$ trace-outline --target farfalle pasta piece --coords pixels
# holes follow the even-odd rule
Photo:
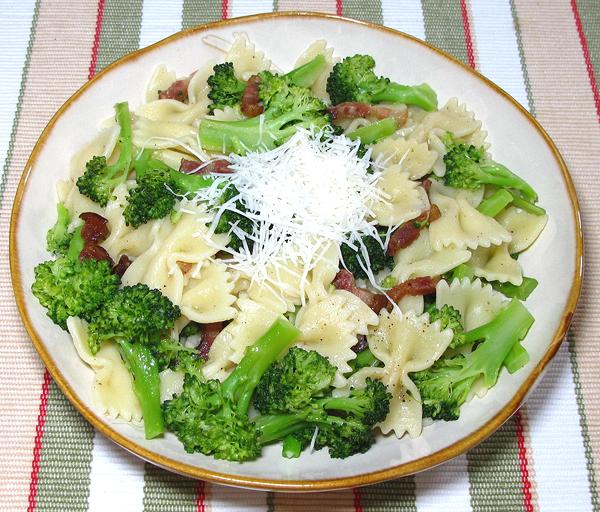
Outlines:
[[[379,313],[379,325],[368,334],[369,348],[377,358],[383,362],[383,368],[363,368],[350,377],[347,386],[363,388],[366,378],[380,379],[387,387],[392,395],[388,416],[379,426],[385,435],[393,430],[398,439],[407,433],[413,438],[419,436],[422,430],[422,409],[419,391],[409,377],[409,373],[427,369],[440,357],[450,344],[453,335],[450,329],[441,331],[439,321],[430,325],[428,314],[418,316],[412,311],[403,313],[396,308],[390,312],[384,309]]]
[[[211,323],[229,320],[235,317],[236,311],[233,305],[237,299],[233,293],[235,284],[233,276],[228,271],[224,264],[216,262],[210,262],[203,265],[198,276],[189,280],[184,289],[180,305],[182,314],[190,320],[200,323]]]
[[[350,348],[357,343],[357,334],[367,335],[369,326],[378,324],[378,317],[363,301],[353,294],[344,290],[336,290],[318,301],[310,301],[299,310],[296,319],[296,326],[301,332],[297,345],[309,350],[314,350],[328,358],[332,365],[336,366],[341,374],[351,371],[348,361],[357,356]]]
[[[462,280],[454,279],[450,284],[444,280],[439,281],[436,287],[436,307],[440,308],[446,305],[450,305],[459,311],[464,329],[469,331],[491,321],[507,303],[507,299],[500,293],[496,291],[488,284],[483,284],[479,278],[471,282],[467,277]]]
[[[372,210],[378,224],[385,226],[389,226],[398,225],[416,217],[429,208],[429,201],[426,193],[419,183],[409,179],[408,173],[402,171],[400,165],[392,165],[384,170],[377,184],[377,188],[386,194],[386,198],[372,205]]]
[[[509,282],[517,286],[521,285],[522,281],[522,270],[520,264],[509,255],[508,244],[503,244],[499,246],[487,248],[481,247],[473,252],[469,264],[473,269],[475,275],[490,281]]]
[[[510,206],[497,215],[496,220],[511,234],[512,239],[508,247],[509,254],[519,253],[525,250],[532,245],[539,236],[545,227],[548,221],[548,215],[535,215],[517,208]]]
[[[246,81],[253,75],[261,71],[270,69],[271,65],[271,61],[265,58],[264,53],[257,50],[254,44],[250,42],[245,33],[235,33],[233,37],[233,41],[229,49],[224,58],[224,62],[232,62],[233,64],[236,77]]]
[[[175,304],[180,305],[184,286],[200,265],[218,251],[217,246],[226,243],[227,235],[214,235],[210,244],[203,234],[207,234],[207,229],[201,216],[191,213],[184,213],[171,232],[162,237],[155,238],[151,246],[135,260],[131,264],[123,276],[122,281],[124,285],[132,285],[138,283],[143,283],[158,290]]]
[[[395,265],[392,274],[399,282],[403,282],[415,277],[438,276],[466,262],[471,258],[471,254],[468,250],[451,247],[445,248],[440,251],[434,251],[431,245],[429,233],[429,229],[423,229],[417,239],[410,245],[406,248],[400,250],[394,255]]]
[[[432,168],[438,157],[438,153],[430,150],[425,142],[420,143],[415,140],[408,140],[402,137],[388,137],[375,144],[372,149],[372,159],[379,165],[385,168],[391,165],[399,165],[400,169],[408,174],[409,178],[413,180],[419,179],[431,172]]]
[[[445,185],[442,180],[431,179],[430,194],[431,196],[442,195],[456,199],[462,198],[475,208],[482,202],[485,192],[485,187],[480,187],[476,189],[465,189],[450,187]]]
[[[248,298],[245,294],[241,294],[236,303],[238,311],[235,317],[219,334],[214,341],[210,349],[207,362],[203,367],[205,377],[211,379],[216,378],[221,380],[225,378],[233,368],[243,357],[247,347],[253,344],[261,336],[265,333],[281,313],[270,309],[262,304]]]
[[[148,120],[163,123],[175,123],[195,127],[200,119],[208,113],[208,107],[209,101],[207,98],[199,103],[188,104],[172,99],[162,99],[143,104],[136,110],[135,115]]]
[[[441,217],[430,224],[429,233],[432,246],[434,250],[439,251],[446,247],[450,247],[475,249],[479,247],[488,247],[511,241],[511,234],[493,218],[481,213],[472,206],[463,198],[456,199],[437,193],[430,193],[432,203],[437,205],[441,213]]]
[[[126,421],[141,421],[142,417],[141,407],[133,389],[133,378],[122,359],[118,346],[112,342],[104,342],[96,355],[92,355],[88,342],[88,330],[86,322],[76,317],[69,317],[67,321],[67,327],[79,356],[94,372],[94,382],[92,386],[92,394],[95,405],[105,414],[113,419],[120,418]]]
[[[296,68],[311,61],[313,59],[319,55],[323,55],[325,59],[325,65],[322,72],[317,78],[311,87],[312,92],[318,97],[325,101],[329,101],[329,96],[326,90],[327,80],[331,72],[336,61],[333,56],[334,49],[327,46],[326,40],[321,39],[312,43],[301,55],[297,60],[294,66]]]
[[[145,94],[145,102],[150,102],[158,99],[159,92],[168,89],[177,79],[176,73],[173,71],[168,69],[166,65],[160,63],[155,69],[146,87]]]
[[[197,129],[190,124],[175,122],[150,120],[144,117],[137,117],[133,123],[132,128],[133,134],[132,139],[135,146],[139,148],[161,149],[179,147],[183,147],[190,148],[196,152],[201,152],[197,139]]]

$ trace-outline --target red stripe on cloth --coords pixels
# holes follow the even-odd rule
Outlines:
[[[196,501],[196,508],[197,512],[205,512],[205,481],[198,481]]]
[[[363,512],[362,503],[362,494],[360,488],[353,488],[353,503],[355,511],[356,512]]]
[[[96,23],[95,30],[91,59],[89,68],[88,79],[90,79],[95,75],[96,71],[97,62],[100,40],[102,23],[103,19],[104,4],[104,0],[99,0],[98,2]]]
[[[576,0],[571,0],[571,5],[583,53],[587,71],[591,88],[593,93],[594,101],[599,121],[600,121],[600,96],[596,79],[591,59],[586,37],[583,28],[581,19],[577,5]]]
[[[342,0],[336,0],[336,13],[339,17],[340,16],[343,14],[343,5]]]
[[[223,20],[228,18],[228,14],[229,4],[228,0],[222,0],[221,5],[221,17]]]
[[[521,473],[521,478],[523,486],[522,488],[525,512],[534,512],[534,506],[533,508],[531,489],[532,486],[529,477],[529,463],[527,453],[527,449],[525,445],[524,430],[521,413],[522,412],[518,411],[515,414],[515,422],[517,438],[518,448],[519,465]]]
[[[463,27],[465,36],[466,49],[469,62],[469,64],[472,68],[476,68],[475,56],[474,54],[473,43],[470,26],[469,16],[467,8],[466,0],[460,0],[461,11],[463,23]]]
[[[30,478],[30,492],[28,500],[28,507],[27,512],[33,512],[36,507],[36,503],[38,483],[38,478],[40,466],[40,457],[47,409],[50,380],[50,373],[45,369],[40,398],[40,402],[38,418],[36,429],[36,433],[34,441],[34,446],[31,477]]]

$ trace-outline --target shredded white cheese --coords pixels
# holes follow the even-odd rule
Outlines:
[[[345,242],[364,254],[368,268],[368,257],[359,239],[366,234],[377,235],[371,206],[376,201],[386,201],[385,194],[375,186],[382,172],[370,169],[370,149],[364,156],[358,156],[360,141],[352,141],[346,137],[302,129],[280,147],[270,151],[249,153],[244,156],[232,154],[228,157],[233,174],[218,176],[211,186],[198,192],[196,200],[205,201],[215,209],[215,216],[208,233],[213,233],[219,218],[227,211],[236,211],[236,202],[240,201],[247,210],[244,215],[253,221],[253,233],[246,233],[235,225],[231,230],[242,239],[243,247],[236,253],[225,247],[218,248],[230,253],[229,265],[257,282],[267,281],[277,290],[278,268],[300,268],[303,281],[332,241],[338,245]],[[225,186],[234,185],[240,193],[224,204],[219,204]],[[367,268],[371,283],[375,284],[373,275]]]

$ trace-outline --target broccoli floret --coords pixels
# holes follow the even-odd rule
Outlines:
[[[159,169],[151,169],[136,180],[136,187],[130,190],[127,199],[127,204],[123,212],[123,214],[126,224],[136,228],[149,221],[155,219],[160,219],[168,215],[173,209],[176,202],[176,198],[172,191],[172,187],[169,187],[170,183],[170,173]]]
[[[439,320],[441,324],[440,329],[442,330],[450,328],[454,334],[449,348],[456,348],[466,344],[460,312],[452,306],[446,304],[439,309],[433,304],[426,309],[429,314],[429,321],[432,323]]]
[[[346,244],[341,244],[342,259],[347,269],[357,278],[369,278],[363,267],[369,267],[372,271],[374,275],[385,269],[394,267],[394,259],[386,253],[381,238],[384,234],[379,232],[379,240],[370,235],[366,235],[361,238],[362,242],[354,242],[358,247],[358,251],[356,251]],[[368,258],[368,264],[365,255],[365,251]]]
[[[305,407],[317,396],[323,396],[325,391],[329,390],[335,376],[336,368],[324,357],[315,351],[309,351],[296,347],[292,347],[283,359],[273,364],[262,377],[255,391],[253,402],[257,410],[264,414],[286,411],[296,411]]]
[[[488,158],[485,154],[485,148],[457,142],[453,139],[452,135],[448,133],[444,138],[444,142],[448,149],[444,159],[446,170],[444,177],[445,184],[454,188],[477,189],[484,185],[488,184],[507,189],[519,190],[528,201],[537,201],[537,194],[531,186],[504,166]]]
[[[235,121],[219,121],[206,118],[199,125],[199,138],[202,148],[209,151],[244,154],[250,151],[271,150],[283,143],[295,133],[298,128],[308,128],[312,126],[319,128],[329,125],[329,117],[326,112],[326,105],[308,89],[290,84],[282,77],[270,74],[273,80],[262,82],[258,93],[267,106],[263,114],[252,118]]]
[[[228,209],[223,211],[215,227],[215,233],[220,234],[227,233],[231,236],[227,246],[236,252],[240,252],[244,245],[242,239],[231,229],[235,227],[248,234],[252,234],[254,229],[254,222],[242,213],[247,210],[242,201],[236,200],[231,207],[237,211]],[[235,186],[230,184],[223,192],[220,199],[220,205],[224,204],[239,196],[239,192]],[[251,253],[253,246],[253,241],[246,237],[246,246]]]
[[[437,95],[428,84],[413,86],[400,85],[384,77],[379,77],[374,73],[375,61],[370,55],[355,55],[347,58],[335,65],[327,81],[327,90],[333,105],[346,102],[381,103],[379,102],[400,103],[410,105],[415,105],[429,111],[437,109]]]
[[[374,442],[373,425],[383,420],[389,411],[389,403],[391,396],[381,382],[367,379],[366,389],[362,390],[353,389],[348,397],[330,397],[316,400],[303,409],[292,413],[276,414],[259,416],[254,420],[260,432],[260,443],[266,444],[292,436],[306,444],[312,437],[316,427],[318,431],[315,444],[316,449],[327,447],[331,456],[335,458],[345,458],[354,454],[366,452]]]
[[[194,322],[190,322],[182,329],[179,336],[180,340],[185,339],[191,336],[197,335],[201,333],[200,325],[198,323]]]
[[[135,340],[136,343],[143,343],[150,344],[161,339],[164,332],[171,328],[180,315],[180,309],[158,290],[149,288],[146,284],[138,284],[119,289],[94,315],[89,326],[89,343],[92,353],[96,353],[104,341],[115,339]]]
[[[465,343],[480,342],[476,349],[468,354],[451,357],[443,357],[437,361],[429,369],[409,374],[411,378],[419,390],[421,395],[424,416],[449,421],[459,419],[460,408],[465,401],[473,384],[478,378],[483,377],[483,385],[489,389],[495,385],[502,365],[515,346],[524,338],[534,321],[533,317],[518,300],[513,299],[492,321],[465,333]]]
[[[169,368],[174,371],[178,371],[195,376],[202,380],[202,373],[201,369],[204,362],[196,348],[187,347],[178,341],[168,338],[164,338],[150,347],[153,355],[158,363],[159,372]]]
[[[58,255],[63,255],[67,253],[72,236],[68,230],[69,225],[71,221],[71,216],[69,210],[65,207],[63,203],[57,203],[57,220],[55,224],[47,233],[46,239],[48,251]]]
[[[94,312],[106,301],[113,296],[119,287],[120,281],[119,277],[113,273],[107,262],[90,259],[79,260],[62,257],[56,260],[44,262],[36,266],[34,270],[35,277],[32,287],[32,292],[42,306],[46,308],[48,317],[55,323],[66,330],[66,321],[68,317],[74,316],[89,320]]]
[[[233,63],[229,62],[224,63],[213,66],[213,74],[207,80],[210,90],[208,97],[212,102],[208,108],[211,113],[216,109],[223,109],[228,106],[233,108],[239,104],[246,85],[244,81],[240,80],[235,77]]]
[[[127,101],[115,104],[116,118],[120,127],[119,146],[119,158],[114,164],[108,165],[105,156],[95,156],[86,163],[86,169],[84,173],[77,181],[77,186],[80,192],[102,206],[106,206],[112,195],[114,188],[125,181],[129,173],[132,160],[132,132],[130,115]]]
[[[189,374],[185,378],[183,392],[163,405],[164,414],[167,427],[181,440],[188,452],[199,452],[226,460],[241,461],[254,459],[260,454],[261,448],[257,427],[248,419],[248,410],[253,392],[264,373],[283,351],[289,347],[299,334],[298,330],[288,322],[280,318],[271,326],[269,330],[250,347],[238,365],[226,380],[221,383],[215,380],[203,381]]]

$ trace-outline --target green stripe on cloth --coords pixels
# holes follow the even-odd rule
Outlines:
[[[531,87],[531,85],[527,68],[521,34],[520,23],[516,11],[514,0],[510,0],[510,5],[513,22],[521,64],[523,79],[525,84],[529,108],[530,113],[535,116],[535,107]]]
[[[142,14],[142,0],[106,0],[104,6],[97,65],[97,72],[124,55],[138,49]]]
[[[91,452],[94,430],[78,413],[52,380],[49,388],[48,407],[40,456],[40,468],[38,476],[37,503],[36,511],[74,512],[87,510],[90,480]]]
[[[363,512],[416,512],[417,510],[415,499],[415,483],[412,477],[405,478],[382,483],[366,487],[360,488],[360,500]]]
[[[222,13],[222,6],[220,1],[202,0],[184,0],[183,5],[183,13],[182,20],[184,29],[190,28],[202,24],[214,21],[221,19]]]
[[[360,0],[344,0],[342,3],[342,14],[345,16],[374,23],[383,24],[383,17],[381,1],[367,2]]]
[[[600,80],[600,2],[597,0],[577,0],[576,2],[588,48],[593,69],[596,77],[596,81]]]
[[[463,62],[469,64],[462,18],[460,0],[447,0],[443,1],[435,0],[422,0],[422,7],[424,18],[426,41],[443,50],[449,53]]]
[[[581,385],[581,381],[575,346],[575,341],[571,332],[568,332],[567,339],[570,360],[573,374],[573,378],[580,421],[580,426],[583,439],[590,492],[592,503],[595,511],[600,510],[600,503],[596,481],[593,453],[590,441],[588,424],[582,392]]]
[[[28,76],[32,49],[35,36],[40,7],[40,0],[37,0],[35,6],[31,24],[30,33],[26,54],[21,77],[21,81],[18,95],[16,109],[11,130],[7,153],[0,178],[0,205],[2,205],[4,200],[4,195],[9,168],[13,158],[14,147],[17,130],[21,116],[21,111],[25,86]]]
[[[473,511],[500,512],[521,512],[523,508],[523,500],[521,476],[518,465],[519,458],[515,420],[513,417],[489,439],[467,453],[471,499]]]
[[[147,463],[145,467],[143,508],[144,512],[196,512],[197,507],[196,504],[198,482],[167,471]]]

